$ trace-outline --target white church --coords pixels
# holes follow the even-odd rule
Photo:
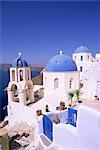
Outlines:
[[[63,51],[59,51],[59,54],[51,58],[43,71],[43,85],[33,85],[31,78],[31,74],[30,69],[27,62],[23,59],[20,52],[19,53],[17,58],[12,65],[10,69],[10,81],[7,88],[8,98],[8,112],[9,126],[13,126],[16,122],[25,121],[30,125],[36,123],[37,129],[37,133],[38,131],[38,122],[40,121],[37,121],[36,111],[41,109],[44,114],[46,114],[45,111],[45,106],[48,105],[51,112],[52,112],[56,111],[56,107],[59,106],[60,102],[62,101],[66,103],[68,99],[67,97],[67,93],[72,90],[80,89],[80,86],[83,93],[82,98],[83,99],[94,101],[95,99],[95,95],[99,100],[100,98],[100,54],[96,54],[95,59],[92,55],[89,49],[82,45],[75,50],[74,51],[72,55],[72,58],[66,55],[65,55]],[[66,150],[66,143],[62,144],[63,142],[61,138],[58,139],[57,137],[60,133],[62,138],[63,138],[63,134],[65,131],[68,132],[69,137],[65,137],[68,136],[64,134],[65,138],[70,138],[73,141],[77,135],[82,135],[81,130],[83,126],[84,122],[82,125],[82,119],[80,119],[80,116],[84,118],[83,112],[85,112],[89,110],[91,112],[87,107],[82,106],[80,107],[79,108],[80,115],[78,118],[78,127],[66,127],[61,124],[61,126],[55,126],[54,124],[54,140],[55,144],[59,143],[59,139],[60,140],[60,144],[65,146],[65,150]],[[35,102],[34,95],[34,91],[38,90],[40,96],[42,90],[42,97],[39,101]],[[72,146],[70,149],[70,142],[71,140],[68,140],[67,145],[68,145],[70,150],[72,148],[76,145],[73,145],[71,141]],[[79,137],[77,138],[79,142],[77,146],[76,147],[80,145],[81,148],[81,140],[80,142]],[[91,137],[89,141],[90,147],[89,146],[90,150],[92,146],[91,141]],[[85,137],[88,141],[88,136],[87,139],[84,134],[82,138],[83,138],[84,143]],[[96,146],[97,139],[97,137],[94,141],[94,142]],[[93,134],[92,130],[90,134]],[[98,145],[98,148],[100,148],[100,145]],[[30,150],[35,150],[34,148]],[[85,146],[87,146],[86,144],[85,142]],[[100,149],[95,149],[98,150]]]
[[[92,100],[96,94],[100,99],[100,90],[99,92],[100,86],[100,54],[96,54],[96,57],[94,58],[89,50],[84,46],[82,45],[76,49],[72,54],[72,58],[64,54],[62,50],[59,53],[59,54],[51,58],[46,66],[46,67],[43,72],[43,86],[35,85],[34,86],[31,79],[31,75],[30,68],[25,60],[23,60],[20,52],[18,57],[14,62],[11,68],[10,69],[10,81],[8,85],[7,92],[8,90],[8,101],[18,101],[22,104],[27,105],[27,103],[31,103],[34,102],[34,88],[38,89],[39,91],[39,88],[44,88],[44,97],[50,95],[59,93],[59,95],[66,95],[68,91],[78,89],[80,88],[80,84],[82,84],[82,89],[84,93],[85,98],[89,96]],[[88,95],[84,92],[88,91]]]

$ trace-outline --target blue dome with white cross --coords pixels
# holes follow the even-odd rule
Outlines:
[[[20,51],[18,54],[18,56],[16,60],[15,58],[13,65],[12,63],[12,67],[28,67],[28,63],[24,60],[22,59],[21,55],[22,55]]]
[[[64,55],[62,49],[59,54],[60,55],[57,55],[51,58],[45,69],[45,71],[50,72],[64,72],[77,71],[77,67],[76,64],[72,58],[66,55]]]

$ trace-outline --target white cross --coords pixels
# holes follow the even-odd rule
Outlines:
[[[81,47],[84,47],[82,44]]]
[[[20,52],[18,52],[18,56],[21,57],[22,53]]]
[[[61,55],[63,55],[63,50],[60,50],[59,53]]]

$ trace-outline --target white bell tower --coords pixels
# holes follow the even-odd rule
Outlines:
[[[9,82],[7,90],[8,94],[8,104],[11,102],[9,101],[18,102],[23,105],[28,105],[26,104],[34,102],[34,95],[33,84],[31,79],[31,75],[30,68],[25,60],[23,60],[21,55],[22,55],[20,51],[18,54],[17,60],[16,58],[11,68],[10,69],[10,82]]]
[[[88,69],[94,65],[93,61],[93,57],[92,57],[91,53],[88,48],[82,45],[78,47],[74,52],[72,58],[73,56],[73,59],[75,62],[77,66],[78,71],[80,71],[80,79],[82,80],[84,74]]]

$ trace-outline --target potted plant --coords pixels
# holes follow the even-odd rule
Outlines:
[[[68,95],[68,100],[70,100],[70,102],[69,106],[71,107],[72,105],[72,101],[75,94],[75,92],[73,91],[69,91],[67,95]]]
[[[60,105],[60,109],[63,110],[65,109],[65,102],[62,102],[61,100]]]
[[[37,115],[38,116],[42,115],[42,110],[38,110],[36,111]]]
[[[49,112],[49,108],[47,104],[45,107],[45,111],[48,112]]]
[[[80,100],[80,96],[84,93],[80,91],[82,90],[78,89],[76,91],[75,89],[75,94],[77,98],[77,101],[80,103],[82,103],[82,100]]]
[[[53,122],[57,124],[61,122],[60,121],[58,114],[57,113],[53,121]]]

